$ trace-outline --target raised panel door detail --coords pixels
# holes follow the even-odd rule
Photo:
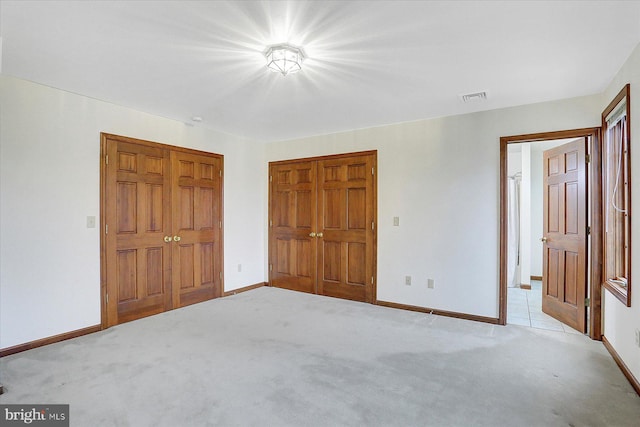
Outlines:
[[[118,291],[118,302],[125,302],[131,300],[137,299],[137,275],[138,271],[137,266],[137,250],[123,250],[117,252],[116,268],[118,276],[117,275]]]
[[[128,172],[137,172],[137,157],[135,153],[119,152],[118,155],[118,163],[117,161],[119,171]]]
[[[296,178],[295,183],[298,184],[311,183],[311,170],[309,169],[298,169],[294,172],[296,172]]]
[[[146,279],[147,295],[152,296],[160,294],[164,292],[163,285],[163,247],[146,248]]]
[[[291,204],[290,201],[291,191],[279,191],[277,195],[275,222],[276,227],[289,227],[293,226],[293,225],[290,219],[291,210],[290,208]]]
[[[278,239],[276,241],[276,250],[277,258],[278,262],[275,267],[277,273],[289,276],[293,274],[290,268],[290,264],[291,242],[290,240]]]
[[[194,187],[180,187],[176,190],[179,192],[179,198],[178,215],[179,217],[178,230],[190,230],[194,229]]]
[[[181,244],[179,247],[180,273],[180,289],[193,288],[194,286],[194,245],[192,244],[187,245]]]
[[[162,175],[163,173],[164,166],[163,162],[163,158],[159,157],[147,156],[145,158],[145,168],[147,174]]]
[[[204,180],[212,181],[214,180],[215,168],[213,164],[201,163],[200,166],[200,178]]]
[[[324,260],[323,267],[323,279],[326,281],[340,282],[342,266],[341,259],[341,242],[323,241],[323,243],[323,248],[322,252]]]
[[[363,243],[347,243],[347,262],[348,266],[347,270],[348,274],[347,280],[349,284],[356,285],[365,285],[367,281],[366,276],[366,245]]]
[[[192,161],[179,161],[179,169],[178,176],[181,178],[194,178],[194,162]]]
[[[356,164],[348,165],[347,180],[351,182],[356,181],[361,181],[366,180],[367,174],[367,166],[365,162],[360,164]]]
[[[565,234],[578,234],[579,210],[578,183],[574,182],[570,182],[565,185]]]
[[[576,171],[578,168],[578,153],[575,151],[569,153],[565,153],[565,172]]]
[[[343,191],[340,189],[329,189],[324,191],[323,222],[324,220],[323,229],[342,229],[342,216],[344,212],[344,206],[342,196]]]
[[[296,191],[295,215],[296,223],[296,228],[302,228],[307,229],[311,227],[312,218],[312,214],[310,210],[311,204],[311,199],[312,195],[310,190],[302,190],[300,191]]]
[[[199,213],[198,218],[199,222],[197,228],[199,230],[212,229],[214,226],[215,209],[214,200],[214,192],[213,188],[201,188],[199,192],[200,201],[198,204],[199,209],[198,210]]]
[[[548,172],[549,176],[556,175],[560,172],[560,165],[559,158],[556,156],[548,159]]]
[[[565,278],[564,283],[564,295],[563,302],[576,306],[578,302],[577,298],[578,276],[578,267],[579,265],[578,254],[573,252],[565,252],[565,263],[564,267],[565,269],[564,274]]]
[[[291,184],[291,171],[289,170],[282,170],[277,173],[277,183],[280,184],[287,185]]]
[[[548,262],[547,277],[548,283],[547,290],[546,294],[555,298],[557,298],[559,294],[558,292],[559,286],[559,275],[560,255],[560,251],[553,249],[548,249]]]
[[[548,192],[548,231],[553,232],[560,232],[559,228],[560,220],[559,216],[560,210],[560,192],[559,185],[549,185],[547,190]]]
[[[347,207],[348,229],[351,230],[362,230],[366,228],[366,188],[349,188],[347,191]]]
[[[137,233],[137,183],[133,182],[118,182],[117,187],[116,228],[118,234],[125,233]]]
[[[337,165],[339,166],[326,166],[324,169],[324,182],[336,182],[341,180],[340,174],[341,168],[341,166]]]
[[[146,199],[148,207],[147,208],[147,218],[148,222],[146,228],[148,232],[161,232],[163,229],[163,189],[162,185],[154,184],[146,184],[147,197]]]
[[[201,259],[200,266],[201,264],[201,286],[213,286],[214,282],[214,273],[215,269],[214,262],[214,243],[205,243],[200,245]]]
[[[301,240],[295,240],[296,263],[296,267],[295,276],[302,277],[311,278],[311,271],[310,266],[308,260],[310,256],[311,250],[311,241],[307,239]]]

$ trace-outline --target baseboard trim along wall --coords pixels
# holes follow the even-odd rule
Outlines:
[[[70,339],[96,332],[102,330],[101,325],[96,325],[84,328],[36,340],[6,348],[0,350],[0,357],[3,357],[17,353],[32,349],[46,345],[51,344]]]
[[[615,361],[638,395],[640,395],[640,382],[635,377],[626,365],[619,355],[605,336],[602,336],[602,342]]]
[[[530,279],[533,280],[538,281],[542,281],[543,279],[543,277],[541,276],[530,276]]]
[[[265,282],[262,282],[236,289],[224,292],[223,295],[224,297],[248,291],[259,288],[264,286],[268,286],[269,285]]]
[[[493,324],[499,324],[499,320],[500,319],[457,312],[453,312],[422,307],[378,300],[374,303],[377,305],[393,308],[419,312],[433,314],[443,316],[475,321]]]

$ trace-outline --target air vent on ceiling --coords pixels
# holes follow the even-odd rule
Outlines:
[[[487,94],[486,90],[481,92],[472,93],[461,95],[460,96],[462,100],[462,101],[466,103],[471,102],[483,101],[487,99]]]

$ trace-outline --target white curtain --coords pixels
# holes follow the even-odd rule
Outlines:
[[[519,215],[519,199],[520,179],[510,177],[508,180],[508,222],[507,271],[507,283],[509,287],[515,287],[519,286],[517,277],[519,262],[519,224],[520,220]]]

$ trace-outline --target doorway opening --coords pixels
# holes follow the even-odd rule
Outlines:
[[[527,324],[545,329],[586,332],[594,339],[601,338],[600,287],[601,263],[600,166],[600,128],[574,130],[514,136],[501,138],[500,219],[500,278],[499,323]]]

